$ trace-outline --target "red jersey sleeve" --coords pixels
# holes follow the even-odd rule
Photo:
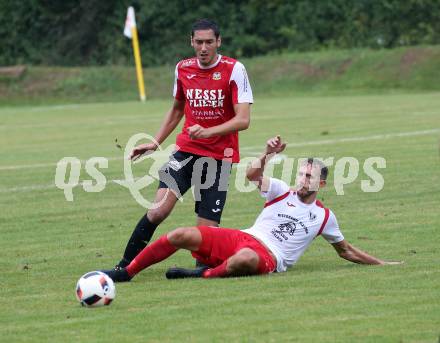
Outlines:
[[[175,99],[179,101],[184,101],[185,99],[182,84],[179,78],[179,69],[178,71],[179,64],[177,64],[175,70],[175,77],[174,82],[173,95]]]

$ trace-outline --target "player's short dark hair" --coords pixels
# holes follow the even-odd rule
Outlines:
[[[194,32],[198,30],[207,30],[211,29],[214,33],[217,40],[218,39],[220,35],[220,31],[218,26],[217,23],[209,19],[204,18],[196,21],[192,26],[191,37],[195,36],[194,35]]]
[[[303,165],[309,165],[309,164],[315,167],[315,166],[319,168],[320,168],[320,179],[322,180],[326,180],[329,172],[328,167],[320,160],[316,158],[310,157],[306,159],[308,160],[304,160],[302,164]]]

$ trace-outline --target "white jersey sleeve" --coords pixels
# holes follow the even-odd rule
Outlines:
[[[340,242],[345,239],[341,232],[339,228],[339,226],[336,217],[332,211],[330,210],[329,218],[322,232],[322,235],[327,241],[328,242],[332,244]]]
[[[178,74],[178,63],[175,68],[175,74],[173,90],[173,97],[176,97],[178,85],[177,86]]]
[[[237,61],[235,64],[230,78],[230,82],[234,81],[237,86],[237,90],[238,92],[237,97],[238,103],[253,103],[253,95],[251,87],[246,70],[243,64]]]
[[[269,188],[267,192],[260,192],[260,193],[268,202],[290,191],[290,187],[283,181],[275,178],[270,178]]]

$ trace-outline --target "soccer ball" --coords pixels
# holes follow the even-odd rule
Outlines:
[[[78,280],[76,288],[76,296],[81,305],[87,307],[98,307],[110,304],[115,297],[116,291],[114,283],[109,276],[102,272],[96,271],[92,271],[84,275]]]

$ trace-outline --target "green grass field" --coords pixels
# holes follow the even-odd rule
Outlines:
[[[170,101],[155,100],[147,103],[110,103],[45,107],[4,107],[0,109],[0,218],[1,228],[0,251],[0,342],[154,342],[185,341],[214,342],[236,341],[251,342],[437,342],[440,336],[439,267],[440,182],[439,171],[440,93],[410,94],[285,98],[259,98],[253,108],[251,128],[241,134],[242,156],[253,156],[263,148],[266,138],[279,133],[291,144],[284,154],[296,158],[310,155],[339,158],[350,155],[360,160],[361,172],[356,181],[344,188],[345,196],[336,196],[332,176],[322,196],[326,205],[334,210],[347,240],[373,254],[385,259],[405,260],[402,266],[373,267],[354,265],[337,257],[333,249],[321,238],[317,239],[295,267],[286,273],[267,276],[226,279],[169,281],[164,278],[165,269],[173,265],[192,266],[194,262],[187,252],[179,252],[164,262],[144,271],[131,284],[117,284],[117,297],[110,307],[95,309],[80,308],[73,291],[77,280],[84,272],[112,266],[120,257],[128,237],[144,210],[133,199],[128,190],[110,181],[123,178],[123,154],[115,145],[115,138],[123,145],[132,134],[139,132],[155,133]],[[67,155],[85,160],[97,155],[109,158],[108,169],[101,169],[108,181],[106,188],[100,193],[86,193],[80,185],[74,189],[74,202],[68,202],[54,184],[56,162]],[[242,228],[250,226],[262,207],[263,200],[255,193],[239,193],[232,182],[222,226]],[[360,180],[368,179],[362,171],[363,160],[372,156],[383,156],[388,168],[380,170],[385,180],[384,189],[378,193],[363,193]],[[192,197],[187,195],[156,233],[155,237],[176,227],[195,224]],[[136,176],[141,176],[148,164],[140,164],[135,167]],[[90,179],[82,163],[80,180]],[[146,197],[151,200],[156,186],[147,188]]]
[[[377,94],[396,92],[440,92],[440,45],[433,45],[374,50],[375,49],[327,50],[308,52],[293,52],[256,57],[242,60],[247,69],[253,89],[256,95],[274,96],[323,95],[344,93],[352,95]],[[55,104],[116,101],[133,101],[138,99],[136,76],[134,66],[55,67],[51,66],[34,66],[30,65],[20,78],[8,78],[0,74],[0,106],[42,105]],[[144,77],[148,99],[168,99],[172,91],[172,83],[174,79],[174,65],[144,68]]]

